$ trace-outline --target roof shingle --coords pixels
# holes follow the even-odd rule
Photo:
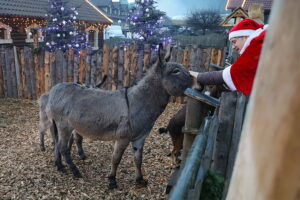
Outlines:
[[[48,4],[48,0],[0,0],[0,15],[10,15],[19,16],[34,17],[38,17],[45,18],[45,14],[47,13]],[[78,15],[78,20],[94,22],[100,22],[110,24],[112,23],[112,20],[109,18],[103,13],[102,14],[94,8],[92,3],[91,5],[88,0],[71,0],[67,5],[71,7],[76,7],[79,14]]]
[[[264,9],[266,10],[270,10],[272,5],[273,0],[227,0],[227,4],[226,9],[235,9],[239,7],[242,7],[242,4],[243,6],[243,9],[248,10],[250,5],[254,3],[263,3],[264,5]],[[243,4],[244,3],[244,6]]]

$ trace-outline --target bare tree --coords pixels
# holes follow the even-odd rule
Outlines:
[[[200,30],[201,30],[203,35],[205,34],[207,30],[215,30],[220,28],[219,25],[219,24],[222,20],[222,19],[219,12],[218,11],[210,10],[198,10],[191,12],[191,13],[186,22],[188,26],[194,29],[195,31]]]

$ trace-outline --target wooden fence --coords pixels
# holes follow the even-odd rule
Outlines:
[[[4,46],[0,46],[0,98],[18,98],[35,99],[45,92],[49,91],[55,84],[62,82],[80,82],[89,85],[94,85],[98,83],[104,75],[109,75],[103,89],[114,90],[132,85],[142,78],[147,69],[154,63],[157,57],[157,51],[151,50],[146,44],[144,49],[140,50],[136,46],[116,47],[111,49],[105,44],[103,50],[95,52],[84,50],[81,52],[80,56],[76,56],[72,50],[64,53],[60,51],[52,53],[43,51],[37,52],[28,47],[20,48]],[[184,49],[178,47],[174,47],[172,52],[170,61],[180,63],[192,70],[199,71],[207,71],[211,63],[219,65],[223,65],[223,61],[224,49],[202,49],[190,46]]]
[[[237,153],[245,114],[248,100],[248,98],[241,93],[235,92],[223,92],[220,98],[220,104],[219,106],[212,101],[210,101],[210,105],[215,105],[217,107],[213,116],[209,116],[205,118],[199,131],[193,142],[192,146],[189,150],[188,156],[184,166],[181,166],[181,173],[174,188],[173,188],[169,199],[174,200],[180,200],[187,199],[191,200],[208,199],[213,199],[204,195],[213,195],[215,199],[225,200],[229,186]],[[211,181],[204,184],[204,180],[207,175],[209,169],[218,173],[220,177],[224,178],[224,183],[217,186]],[[209,194],[206,190],[202,195],[202,190],[205,184],[210,184],[209,187],[213,187],[213,194]],[[197,98],[204,95],[201,94],[191,97],[206,103],[202,98]],[[189,92],[193,89],[188,89],[186,93],[190,98],[194,92]]]

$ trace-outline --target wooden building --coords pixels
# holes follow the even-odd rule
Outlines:
[[[255,4],[259,4],[263,5],[264,21],[264,23],[268,23],[268,21],[270,14],[271,9],[273,1],[274,0],[227,0],[226,9],[229,10],[233,11],[237,9],[237,8],[241,8],[246,11],[249,12],[250,7]]]
[[[31,28],[39,27],[43,27],[47,24],[45,15],[47,12],[47,8],[49,7],[48,0],[0,0],[0,44],[10,44],[21,47],[24,46],[31,45],[33,41],[32,37]],[[92,45],[93,49],[97,49],[102,48],[103,42],[103,32],[104,28],[112,24],[114,22],[108,17],[104,13],[88,0],[73,0],[68,2],[68,7],[76,7],[78,12],[78,24],[84,25],[88,40]],[[42,32],[39,32],[39,40],[43,42],[43,36]]]

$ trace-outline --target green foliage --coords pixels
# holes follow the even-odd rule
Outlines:
[[[217,172],[210,169],[209,169],[204,180],[201,192],[200,200],[217,200],[221,199],[224,185],[224,177],[222,176]]]

